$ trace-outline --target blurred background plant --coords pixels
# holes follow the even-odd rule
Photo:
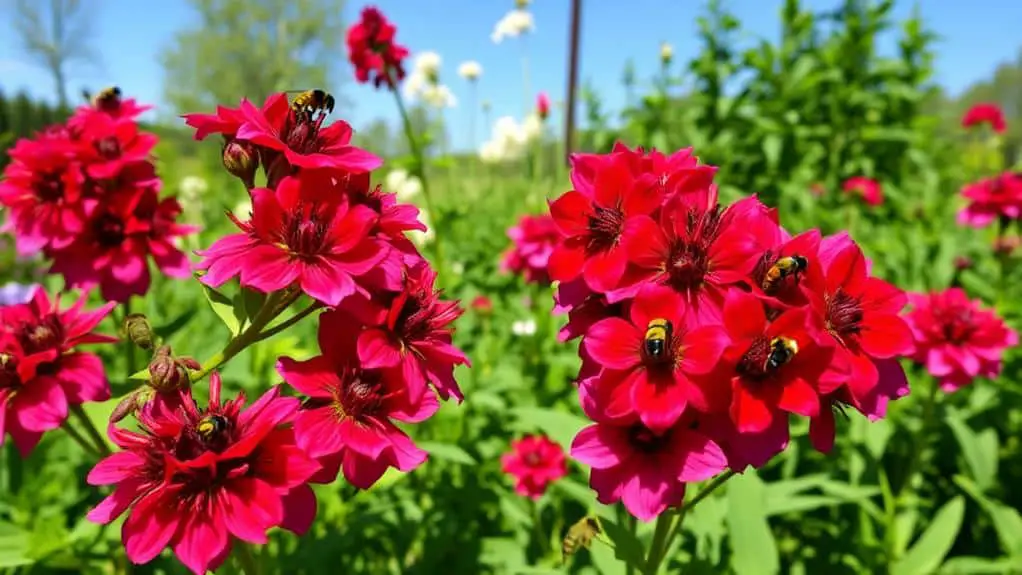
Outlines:
[[[961,286],[1018,329],[1022,324],[1017,223],[1008,220],[979,230],[954,225],[962,185],[1022,167],[1022,53],[955,98],[934,83],[935,39],[918,12],[898,23],[893,19],[894,1],[837,0],[830,11],[813,11],[797,0],[780,2],[780,40],[750,40],[727,3],[713,0],[699,14],[698,54],[680,61],[669,44],[646,58],[660,62],[655,77],[641,78],[631,65],[621,73],[628,104],[613,111],[591,82],[581,88],[578,150],[608,152],[616,141],[669,151],[692,145],[703,162],[719,166],[724,200],[754,193],[779,210],[790,229],[850,230],[872,260],[874,274],[913,292]],[[340,567],[354,573],[559,573],[564,532],[587,513],[597,513],[613,548],[599,541],[567,560],[571,573],[637,573],[653,529],[597,504],[580,465],[569,461],[567,476],[553,481],[537,501],[519,495],[500,463],[514,439],[539,432],[565,448],[585,422],[575,399],[576,349],[559,343],[550,285],[501,268],[502,255],[512,243],[506,232],[524,215],[545,213],[546,200],[570,188],[560,135],[541,123],[530,83],[526,39],[535,22],[522,2],[493,31],[522,44],[525,105],[521,115],[491,119],[483,101],[481,148],[463,153],[449,147],[442,82],[426,77],[423,86],[437,98],[421,97],[408,106],[408,124],[420,140],[435,198],[429,216],[446,253],[444,289],[470,309],[457,324],[456,342],[473,360],[473,369],[457,373],[467,399],[462,406],[446,405],[414,434],[432,460],[413,474],[392,473],[365,493],[342,482],[318,487],[320,521],[304,539],[278,531],[258,558],[265,573],[323,573]],[[884,422],[837,418],[843,430],[834,453],[826,458],[810,450],[802,428],[788,451],[761,471],[745,473],[700,504],[667,556],[665,572],[762,574],[823,572],[915,574],[1022,573],[1022,484],[1022,358],[1011,348],[1001,375],[945,396],[921,367],[911,369],[912,397],[895,403]],[[328,87],[343,102],[341,0],[194,0],[196,24],[178,33],[164,53],[168,109],[144,128],[161,136],[157,154],[165,188],[181,194],[189,223],[223,222],[223,210],[244,211],[245,193],[222,169],[218,142],[195,142],[173,115],[293,88]],[[5,444],[0,472],[0,568],[27,573],[128,573],[116,525],[106,529],[80,519],[100,495],[81,480],[92,461],[64,436],[48,435],[32,459],[22,460]],[[39,30],[23,27],[24,44],[54,76],[56,106],[0,87],[0,146],[5,147],[70,114],[61,70],[89,52],[87,36],[59,47],[35,48]],[[217,350],[227,333],[210,315],[195,313],[207,303],[190,288],[157,277],[146,313],[167,344]],[[417,163],[400,127],[381,120],[357,127],[356,143],[388,159],[376,182],[416,202],[422,198]],[[253,391],[279,381],[273,365],[280,354],[303,359],[317,354],[311,325],[245,352],[223,372],[226,385]],[[0,249],[0,283],[42,281],[52,291],[60,286],[36,261],[18,261],[6,236]],[[99,350],[110,374],[115,399],[86,409],[101,424],[128,388],[126,359],[112,350]],[[1004,110],[1007,130],[960,126],[967,109],[987,101]],[[22,16],[41,9],[40,23],[83,14],[72,1],[11,6]],[[167,557],[134,573],[182,573],[182,568]],[[207,246],[227,230],[207,226],[188,248]],[[443,82],[456,82],[451,64],[475,54],[448,54]],[[895,37],[895,53],[881,56],[882,35]]]

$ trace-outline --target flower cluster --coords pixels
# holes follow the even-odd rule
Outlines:
[[[835,431],[833,410],[847,405],[875,419],[885,414],[887,401],[908,394],[907,379],[897,359],[913,351],[912,332],[900,314],[907,298],[898,288],[869,274],[870,264],[847,234],[824,237],[815,229],[793,236],[780,225],[777,212],[751,196],[724,207],[718,200],[714,167],[700,164],[690,148],[668,155],[617,146],[609,155],[574,155],[571,178],[574,188],[549,205],[561,237],[549,260],[549,276],[560,283],[556,295],[559,310],[569,313],[562,340],[581,335],[579,389],[583,410],[595,422],[575,437],[571,456],[592,467],[590,483],[604,504],[620,500],[638,519],[649,520],[682,501],[686,482],[704,480],[728,468],[740,473],[748,464],[759,468],[788,445],[790,414],[810,417],[812,443],[824,453],[832,448]]]
[[[68,309],[62,310],[50,299],[42,288],[36,288],[27,302],[0,307],[0,445],[8,432],[21,455],[26,458],[39,442],[44,432],[59,428],[67,420],[69,407],[109,399],[110,391],[100,357],[77,349],[84,344],[116,342],[116,338],[100,335],[93,331],[116,304],[111,302],[96,310],[84,311],[85,297]]]
[[[1013,220],[1022,218],[1022,174],[1007,172],[963,186],[961,194],[969,203],[958,213],[958,224],[978,228],[983,228],[1000,219]]]
[[[567,475],[567,468],[565,455],[561,446],[547,437],[540,435],[530,435],[511,442],[511,451],[503,455],[501,459],[502,470],[515,478],[515,491],[521,495],[537,500],[544,494],[549,484]]]
[[[915,336],[914,360],[925,366],[929,373],[936,378],[944,391],[951,392],[969,384],[977,377],[994,378],[1000,373],[1003,353],[1008,348],[1018,344],[1018,334],[991,310],[983,309],[979,300],[971,300],[961,288],[952,288],[945,291],[925,294],[909,294],[908,298],[912,308],[905,316]]]
[[[963,115],[961,123],[962,127],[967,128],[979,125],[988,125],[997,133],[1002,133],[1006,131],[1007,127],[1002,110],[998,105],[991,103],[981,103],[973,106]]]
[[[99,285],[103,299],[122,302],[148,291],[151,279],[148,264],[150,256],[162,273],[175,278],[187,278],[190,272],[188,258],[175,244],[176,238],[194,232],[196,228],[175,223],[182,209],[174,197],[159,199],[161,184],[150,156],[158,137],[140,130],[135,118],[147,109],[131,99],[121,100],[119,89],[111,88],[99,95],[91,105],[80,106],[66,124],[48,128],[31,139],[21,139],[9,153],[11,160],[0,183],[0,204],[10,209],[3,229],[14,233],[19,254],[27,255],[41,252],[52,260],[51,272],[63,275],[68,286],[86,288]]]
[[[405,77],[403,62],[409,53],[406,48],[395,41],[396,29],[379,10],[373,7],[367,7],[362,10],[360,20],[348,30],[346,41],[349,58],[355,69],[356,80],[360,83],[372,82],[376,88],[386,84],[390,90]]]
[[[501,270],[522,275],[527,282],[543,284],[549,284],[550,280],[547,271],[549,259],[560,236],[553,218],[548,215],[526,215],[521,218],[518,224],[508,229],[507,234],[514,244],[502,255]]]
[[[237,109],[219,107],[215,115],[191,114],[185,117],[200,139],[214,132],[224,135],[224,167],[244,182],[252,207],[246,219],[227,213],[239,232],[222,237],[200,253],[201,281],[214,289],[237,277],[241,288],[266,294],[264,308],[279,314],[304,294],[313,300],[312,309],[329,308],[319,316],[319,355],[308,360],[280,357],[277,368],[284,381],[306,399],[283,398],[275,387],[245,411],[243,397],[222,402],[219,376],[212,376],[209,408],[196,408],[187,384],[198,364],[160,347],[149,368],[159,392],[135,411],[141,433],[110,427],[111,439],[124,450],[101,462],[88,478],[92,484],[117,484],[115,492],[89,515],[94,521],[107,522],[131,508],[123,533],[129,559],[147,563],[169,544],[182,562],[197,574],[216,567],[229,555],[233,539],[265,544],[267,528],[280,526],[302,534],[310,526],[316,506],[309,483],[331,483],[341,472],[351,484],[364,489],[374,484],[389,467],[410,472],[428,457],[395,422],[416,423],[434,415],[441,399],[463,399],[453,369],[469,360],[452,343],[452,322],[463,313],[456,301],[441,300],[434,271],[405,234],[425,230],[416,207],[399,203],[395,195],[370,184],[370,170],[380,165],[378,157],[348,144],[352,131],[342,120],[323,127],[332,99],[323,91],[309,91],[289,102],[285,93],[271,95],[260,110],[245,99]],[[260,166],[265,184],[255,187]]]

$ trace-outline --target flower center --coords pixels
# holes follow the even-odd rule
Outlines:
[[[387,398],[378,372],[351,368],[347,368],[337,374],[342,382],[342,386],[334,391],[334,400],[333,405],[339,419],[351,418],[357,421],[374,415],[380,412],[384,402]]]
[[[101,246],[109,248],[121,246],[126,236],[124,222],[118,217],[112,214],[107,213],[99,216],[93,221],[93,230],[96,240]]]
[[[64,194],[64,187],[61,173],[57,172],[47,172],[42,174],[37,178],[33,190],[37,199],[46,203],[55,203],[62,199]]]
[[[846,338],[857,335],[860,331],[863,318],[863,311],[859,299],[849,295],[840,288],[826,299],[826,329],[837,339],[844,344]]]
[[[616,244],[620,237],[624,223],[624,213],[618,208],[608,208],[596,206],[593,214],[588,217],[589,240],[585,250],[590,254],[604,251]]]
[[[329,219],[315,206],[300,206],[296,210],[284,214],[283,218],[282,241],[293,255],[299,257],[311,257],[320,254],[324,249],[328,235]]]
[[[282,141],[292,150],[300,154],[310,154],[320,151],[322,146],[318,138],[319,130],[327,115],[326,110],[321,110],[311,113],[296,113],[292,110],[282,132]]]
[[[968,341],[976,329],[973,311],[967,308],[950,309],[942,308],[934,311],[934,315],[940,330],[940,333],[946,341],[955,344],[960,344]]]
[[[635,424],[629,430],[629,441],[633,448],[638,451],[644,453],[655,453],[661,450],[670,438],[670,430],[660,435],[656,434],[641,424]]]
[[[721,207],[718,205],[706,212],[691,208],[685,215],[685,234],[672,242],[668,260],[664,265],[664,271],[671,286],[683,292],[698,288],[702,283],[710,267],[708,254],[721,229],[722,214]]]
[[[60,345],[64,338],[64,330],[59,320],[54,313],[42,318],[38,324],[23,324],[18,335],[19,342],[26,353],[31,354],[52,349],[57,349]]]
[[[536,452],[531,452],[524,454],[523,459],[527,466],[534,467],[538,467],[542,461],[540,457]]]
[[[121,155],[121,148],[119,140],[114,137],[108,137],[99,140],[94,144],[97,151],[102,158],[106,160],[113,160],[119,158]]]

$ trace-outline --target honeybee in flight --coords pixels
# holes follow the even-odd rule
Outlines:
[[[223,416],[214,414],[203,417],[198,423],[196,427],[196,432],[204,441],[209,442],[221,434],[227,429],[228,423],[227,419]]]
[[[111,86],[103,89],[91,98],[92,105],[97,108],[105,108],[116,105],[120,100],[122,93],[119,87],[115,86]]]
[[[577,552],[579,548],[588,548],[593,540],[598,534],[602,533],[602,529],[597,518],[593,516],[586,516],[571,526],[568,530],[562,542],[562,562],[572,555]]]
[[[319,89],[302,91],[292,99],[291,108],[297,116],[302,116],[311,121],[316,112],[321,111],[328,113],[332,113],[335,105],[335,99],[331,94]]]
[[[808,259],[795,253],[794,255],[783,257],[777,260],[767,271],[761,284],[762,291],[769,293],[774,290],[781,281],[790,276],[795,278],[796,283],[798,282],[799,274],[805,272],[808,266]]]
[[[799,347],[796,341],[790,338],[782,337],[774,337],[770,342],[770,351],[765,364],[765,371],[770,371],[775,370],[792,360],[798,352]]]
[[[649,322],[645,333],[644,340],[645,351],[648,356],[658,359],[663,357],[667,352],[673,329],[671,322],[662,318],[655,318]]]

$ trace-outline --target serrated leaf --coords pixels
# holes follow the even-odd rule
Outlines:
[[[242,322],[245,316],[241,305],[236,306],[236,302],[228,298],[220,292],[204,284],[202,284],[204,294],[209,304],[218,317],[219,317],[228,329],[232,336],[237,336],[240,332]],[[240,299],[237,303],[241,304]]]
[[[780,564],[778,550],[766,516],[765,490],[762,482],[752,470],[731,479],[727,487],[728,511],[726,517],[732,553],[731,566],[737,575],[772,575],[779,572]]]
[[[927,528],[911,548],[891,568],[890,575],[928,575],[936,571],[951,548],[961,527],[965,508],[964,501],[961,496],[957,496],[939,509]]]
[[[445,460],[465,465],[476,465],[477,461],[472,456],[459,446],[452,444],[436,442],[418,442],[418,446],[427,452],[438,459]]]

